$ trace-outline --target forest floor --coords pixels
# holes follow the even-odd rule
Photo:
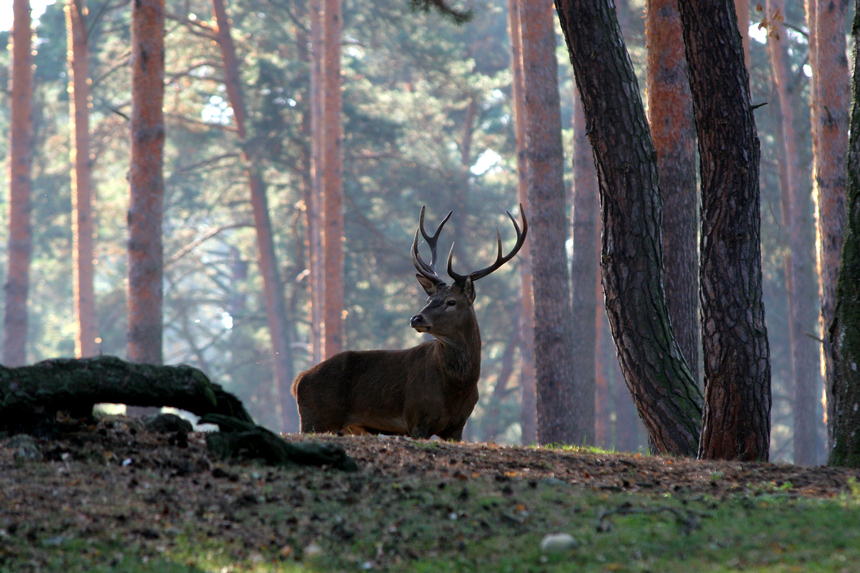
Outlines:
[[[0,571],[556,571],[570,570],[571,559],[582,570],[607,571],[852,570],[860,561],[860,471],[759,463],[709,462],[663,457],[368,436],[314,436],[318,440],[341,445],[360,467],[355,473],[325,468],[274,468],[253,464],[230,464],[213,459],[200,432],[183,436],[150,433],[138,422],[124,418],[105,418],[96,425],[37,442],[38,452],[29,452],[15,438],[0,440]],[[557,548],[540,546],[542,538],[555,532],[572,535]],[[310,439],[299,435],[285,435],[288,442]],[[836,536],[831,524],[842,523]]]

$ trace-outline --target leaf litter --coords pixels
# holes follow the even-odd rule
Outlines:
[[[132,560],[143,563],[153,559],[186,559],[190,564],[208,552],[217,561],[251,564],[311,561],[354,564],[356,569],[400,569],[405,562],[466,553],[469,545],[533,533],[538,540],[564,526],[557,513],[544,509],[542,499],[574,516],[581,511],[577,499],[582,494],[612,495],[618,492],[690,499],[722,499],[740,494],[822,499],[852,494],[860,478],[860,470],[764,463],[716,462],[643,455],[603,453],[576,449],[537,448],[419,440],[400,437],[283,435],[287,441],[317,440],[342,446],[360,467],[356,473],[324,468],[280,469],[252,463],[226,464],[208,453],[203,434],[152,433],[139,420],[109,416],[92,426],[76,428],[52,439],[33,439],[39,455],[19,436],[0,440],[0,570],[62,570],[63,554],[74,551],[83,564],[89,559],[108,570]],[[613,517],[641,513],[664,513],[677,521],[682,534],[696,528],[708,513],[673,506],[639,509],[626,502],[600,513],[594,523],[597,531],[611,530]]]

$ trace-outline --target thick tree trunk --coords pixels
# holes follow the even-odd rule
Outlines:
[[[537,403],[537,430],[539,443],[573,443],[576,438],[572,416],[573,404],[572,325],[567,264],[564,244],[569,231],[565,217],[565,188],[563,178],[563,164],[555,37],[550,2],[522,2],[521,21],[525,93],[525,113],[527,126],[530,218],[541,223],[534,226],[529,241],[532,258],[535,313],[534,327]]]
[[[324,354],[327,359],[343,350],[344,275],[342,242],[344,237],[342,159],[341,77],[340,70],[342,17],[341,12],[341,0],[325,0],[323,27],[324,49],[324,103],[323,118],[324,128],[323,173],[324,213],[323,236],[325,295],[324,313],[325,329],[325,343]]]
[[[769,454],[771,398],[769,352],[762,297],[760,237],[759,164],[759,145],[749,94],[749,81],[733,6],[730,2],[685,1],[680,4],[698,134],[702,188],[702,227],[700,271],[705,384],[705,410],[699,457],[712,459],[767,460]]]
[[[163,256],[162,241],[163,186],[163,146],[165,135],[162,107],[164,91],[164,0],[137,0],[132,5],[132,85],[130,193],[128,220],[129,233],[128,252],[128,359],[134,362],[157,364],[162,363],[162,297]]]
[[[813,171],[813,194],[815,201],[817,259],[819,276],[819,294],[821,302],[819,325],[821,335],[826,387],[829,392],[834,383],[833,375],[832,352],[828,330],[834,317],[836,284],[842,248],[842,238],[846,217],[846,170],[845,161],[848,137],[849,76],[846,54],[845,32],[847,1],[829,2],[810,0],[807,7],[810,24],[810,63],[812,68],[811,111],[814,162]]]
[[[230,23],[222,0],[213,0],[213,6],[218,26],[218,41],[221,51],[224,67],[225,85],[236,123],[244,163],[249,182],[251,203],[256,232],[260,271],[263,279],[268,323],[272,347],[275,382],[276,407],[283,431],[295,431],[299,428],[297,406],[289,391],[294,375],[290,343],[290,334],[282,283],[278,269],[271,220],[269,213],[265,182],[250,148],[247,131],[247,112],[239,76],[239,68],[230,31]]]
[[[69,91],[71,144],[70,149],[72,203],[73,285],[77,333],[75,344],[76,358],[98,355],[97,328],[94,288],[94,227],[92,203],[93,197],[90,154],[88,36],[85,0],[67,0],[66,11],[68,41],[68,68],[70,72]]]
[[[854,40],[854,67],[853,88],[854,100],[851,116],[850,142],[848,148],[847,219],[836,293],[835,316],[829,333],[834,371],[832,394],[832,444],[828,464],[836,466],[860,467],[860,372],[860,269],[860,67],[860,51],[857,34],[860,29],[860,1],[855,0],[855,13],[853,26]]]
[[[198,415],[215,412],[250,421],[240,401],[214,384],[199,370],[186,366],[164,366],[126,362],[110,355],[80,359],[53,359],[18,368],[0,367],[0,429],[12,431],[30,431],[52,425],[56,418],[56,412],[61,410],[76,415],[89,415],[95,403],[123,403],[146,407],[158,407],[167,406],[182,409]]]
[[[602,270],[607,312],[625,381],[657,452],[691,456],[696,454],[701,416],[701,395],[685,363],[672,331],[662,283],[662,255],[660,237],[661,203],[658,185],[656,155],[652,144],[636,78],[613,10],[609,4],[601,1],[558,0],[557,7],[584,107],[589,136],[596,160],[602,211]]]
[[[5,300],[3,354],[3,362],[9,366],[17,366],[26,363],[27,317],[27,304],[32,245],[30,222],[30,202],[33,128],[32,120],[33,80],[31,49],[31,25],[29,0],[13,0],[13,10],[11,92],[11,114],[9,159],[10,173],[8,257],[7,278],[5,286]]]
[[[534,350],[534,307],[531,250],[526,248],[519,253],[520,289],[521,293],[520,336],[521,367],[520,374],[521,408],[520,416],[521,430],[521,443],[525,445],[534,444],[537,439],[535,363]],[[518,200],[526,211],[530,212],[530,205],[528,199],[528,163],[526,155],[527,139],[526,134],[521,25],[519,0],[508,0],[508,20],[512,54],[512,93],[517,159]]]
[[[596,417],[596,316],[603,313],[602,305],[598,306],[594,294],[594,286],[598,280],[598,265],[600,253],[599,212],[599,192],[591,147],[586,134],[586,123],[579,94],[574,92],[573,135],[573,218],[572,232],[574,249],[571,269],[572,289],[573,337],[573,367],[576,374],[573,401],[576,444],[596,445]]]
[[[669,312],[675,336],[694,380],[698,383],[699,377],[698,262],[698,192],[696,178],[695,131],[692,100],[689,86],[680,17],[678,10],[678,0],[649,0],[646,4],[646,36],[648,53],[647,66],[649,125],[657,156],[660,184],[664,203],[662,231],[664,270],[663,275]]]
[[[780,163],[786,174],[781,180],[782,194],[786,212],[783,223],[788,230],[790,251],[787,257],[786,269],[790,318],[789,324],[794,382],[793,411],[794,419],[794,463],[805,465],[817,465],[820,449],[815,412],[817,399],[820,394],[819,355],[816,340],[806,335],[814,330],[816,315],[814,253],[812,246],[813,227],[809,187],[801,178],[794,126],[794,100],[790,83],[791,76],[787,60],[787,45],[788,39],[782,19],[776,15],[785,13],[783,0],[768,0],[766,16],[769,24],[768,48],[781,119],[782,145],[780,151]]]

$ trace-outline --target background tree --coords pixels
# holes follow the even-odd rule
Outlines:
[[[162,287],[163,267],[162,222],[164,194],[163,167],[163,149],[165,134],[162,106],[164,95],[164,0],[141,0],[132,4],[132,48],[131,63],[132,73],[131,94],[132,100],[130,125],[131,137],[131,163],[129,171],[130,194],[128,216],[128,359],[133,362],[162,364]]]
[[[9,368],[25,364],[27,359],[26,345],[28,328],[28,295],[32,245],[30,222],[31,198],[32,138],[33,75],[31,67],[31,29],[30,6],[28,0],[13,0],[13,26],[11,52],[12,56],[9,163],[9,220],[7,278],[4,286],[5,296],[3,364]]]
[[[623,41],[614,12],[602,2],[573,2],[558,0],[557,9],[583,104],[598,175],[603,230],[601,260],[606,307],[625,380],[655,449],[660,452],[695,456],[697,446],[701,413],[701,397],[672,334],[661,278],[662,262],[660,235],[661,207],[657,176],[656,154],[653,149],[635,75]]]
[[[534,304],[531,257],[530,248],[519,252],[521,314],[520,319],[520,348],[522,363],[520,388],[521,400],[520,422],[521,428],[521,443],[525,445],[535,443],[537,438],[534,339]],[[519,0],[508,0],[508,30],[511,46],[511,98],[515,132],[517,187],[518,200],[526,212],[530,213],[530,206],[528,194],[528,165],[526,148],[527,144],[525,117],[525,91],[522,54],[522,42]]]
[[[551,11],[552,5],[548,2],[524,2],[521,6],[521,20],[525,97],[525,110],[529,180],[530,218],[541,223],[534,227],[529,239],[534,281],[535,322],[534,329],[537,400],[537,430],[539,443],[578,443],[588,430],[571,417],[576,394],[581,391],[574,380],[571,345],[572,326],[567,263],[564,242],[567,233],[561,131],[557,63],[554,57],[556,44]]]
[[[342,245],[344,233],[343,210],[342,123],[341,69],[340,62],[341,55],[342,13],[340,0],[325,0],[323,15],[324,68],[323,117],[323,216],[324,286],[325,357],[331,357],[344,349],[343,333],[344,291],[343,251]]]
[[[310,292],[312,363],[318,363],[323,359],[324,325],[323,313],[325,282],[324,278],[322,236],[321,227],[322,223],[323,179],[322,175],[324,135],[323,124],[323,58],[324,48],[323,41],[322,0],[309,0],[310,60],[310,90],[308,106],[310,119],[311,173],[311,192],[306,207],[307,212],[306,223],[308,237],[307,242]]]
[[[587,139],[584,113],[578,93],[574,93],[573,134],[572,237],[574,246],[571,268],[573,325],[573,363],[577,391],[574,398],[573,413],[578,428],[577,443],[596,444],[596,370],[597,316],[603,314],[602,304],[598,304],[594,293],[595,285],[599,287],[598,266],[600,252],[599,201],[596,173],[590,144]],[[605,394],[601,408],[605,409]]]
[[[834,371],[831,448],[827,464],[837,466],[860,467],[860,412],[856,406],[860,400],[860,374],[856,365],[860,362],[860,67],[860,47],[856,33],[860,26],[860,2],[855,1],[855,12],[853,26],[855,32],[853,54],[854,60],[853,95],[847,165],[847,217],[835,301],[835,315],[829,333]]]
[[[94,284],[94,247],[93,196],[91,171],[89,117],[89,61],[86,0],[68,0],[66,4],[67,42],[70,47],[68,51],[70,124],[69,129],[72,135],[70,150],[72,211],[72,234],[74,303],[77,322],[77,335],[75,339],[75,356],[80,358],[98,355]]]
[[[647,99],[650,132],[657,154],[658,171],[663,200],[662,242],[664,257],[664,281],[669,312],[674,333],[694,381],[699,383],[698,274],[698,191],[696,181],[695,148],[696,137],[680,17],[677,0],[649,0],[646,5],[647,75]]]
[[[759,144],[750,101],[749,80],[733,4],[727,1],[718,4],[686,2],[680,4],[698,135],[702,189],[702,228],[700,273],[705,384],[705,409],[699,455],[707,459],[767,460],[769,454],[771,397],[769,351],[762,299],[759,196]]]
[[[217,39],[222,56],[225,86],[233,113],[248,178],[254,224],[256,232],[260,271],[263,278],[268,324],[271,340],[274,369],[275,392],[277,399],[281,431],[296,431],[298,427],[297,407],[290,393],[290,386],[295,375],[291,353],[290,334],[274,242],[265,183],[246,128],[247,114],[242,87],[239,78],[239,70],[226,9],[222,0],[212,0],[217,26]]]
[[[786,278],[790,314],[789,333],[794,391],[793,399],[794,463],[812,465],[818,463],[821,450],[816,425],[816,403],[820,390],[820,382],[816,341],[810,336],[816,319],[814,257],[812,245],[813,228],[809,182],[802,177],[795,126],[794,97],[796,90],[789,64],[787,45],[789,39],[784,22],[785,6],[781,0],[769,0],[763,23],[768,31],[767,48],[771,63],[774,87],[777,97],[780,126],[778,133],[781,145],[779,157],[781,174],[780,182],[782,201],[786,213],[782,220],[788,234],[789,250],[786,260]]]
[[[846,172],[845,160],[848,140],[849,84],[846,41],[845,37],[847,1],[833,2],[809,0],[807,6],[810,41],[809,60],[812,72],[811,103],[811,123],[813,146],[813,195],[815,202],[816,232],[816,251],[819,280],[820,313],[819,326],[822,342],[821,354],[825,375],[825,387],[829,392],[833,385],[830,342],[827,333],[834,316],[837,277],[842,249],[842,238],[845,222]]]

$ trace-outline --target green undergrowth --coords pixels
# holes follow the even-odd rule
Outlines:
[[[257,484],[253,496],[237,490],[228,510],[177,511],[157,530],[144,524],[120,534],[110,528],[84,527],[60,530],[49,523],[20,525],[16,531],[0,530],[0,572],[38,571],[75,572],[339,572],[343,571],[450,572],[724,572],[852,571],[860,561],[860,501],[854,491],[829,501],[794,496],[790,487],[750,489],[729,496],[632,494],[577,488],[553,479],[527,481],[513,478],[429,480],[418,477],[397,481],[333,472],[318,480],[311,471],[285,472],[283,480]],[[540,550],[543,536],[563,532],[573,536],[573,545],[551,553]],[[236,476],[236,484],[246,483],[244,476]]]

